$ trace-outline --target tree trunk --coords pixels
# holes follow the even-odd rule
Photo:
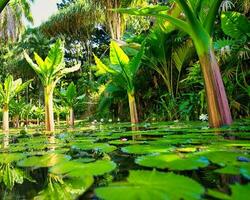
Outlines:
[[[131,92],[128,92],[128,96],[130,111],[131,123],[134,124],[138,123],[139,120],[138,119],[137,109],[136,106],[135,97],[133,92],[129,93]]]
[[[212,40],[205,37],[205,41],[199,41],[195,43],[196,48],[199,58],[203,75],[205,85],[206,95],[208,107],[208,111],[209,123],[210,127],[220,127],[224,125],[229,125],[232,123],[232,119],[230,110],[224,86],[221,75],[219,66],[217,61],[212,47]]]
[[[53,87],[49,85],[47,85],[47,87],[46,85],[44,89],[45,105],[45,119],[46,131],[48,131],[53,132],[54,130],[54,121],[53,104]]]
[[[69,111],[69,124],[72,128],[74,125],[74,113],[73,108],[70,108]]]
[[[4,105],[3,108],[3,125],[2,129],[3,127],[3,132],[6,133],[10,132],[9,131],[9,110],[8,105]]]

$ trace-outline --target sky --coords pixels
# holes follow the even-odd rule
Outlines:
[[[39,26],[42,22],[46,21],[49,17],[57,11],[57,8],[56,3],[59,2],[60,2],[60,0],[35,0],[33,4],[32,5],[31,10],[34,20],[34,25],[32,26]]]

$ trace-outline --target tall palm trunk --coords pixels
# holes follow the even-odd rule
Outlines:
[[[9,131],[9,108],[7,104],[6,103],[3,107],[3,125],[2,129],[3,127],[3,132],[6,133]]]
[[[45,117],[46,131],[52,131],[53,133],[54,129],[54,121],[53,104],[53,87],[51,85],[47,85],[47,87],[46,85],[44,89],[45,105]]]
[[[212,47],[212,42],[211,38],[203,33],[203,37],[201,37],[197,40],[194,41],[199,58],[205,84],[206,95],[208,106],[209,123],[211,127],[220,127],[224,125],[229,125],[232,123],[232,119],[230,110],[223,82],[218,63],[215,56],[214,51]]]
[[[128,92],[128,96],[130,111],[131,123],[134,124],[138,123],[139,122],[138,117],[137,111],[135,98],[134,93],[135,92]]]
[[[74,125],[74,112],[72,107],[70,107],[69,110],[69,124],[72,128]]]

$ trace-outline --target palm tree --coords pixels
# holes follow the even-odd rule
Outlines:
[[[81,100],[86,96],[84,95],[78,95],[76,88],[76,87],[72,81],[69,86],[68,86],[66,90],[62,90],[58,92],[58,94],[61,98],[62,102],[63,102],[64,106],[68,107],[69,113],[69,124],[72,128],[74,125],[74,107],[78,105],[80,99]]]
[[[3,130],[4,132],[8,132],[9,130],[9,106],[10,102],[13,98],[30,84],[32,80],[30,80],[24,83],[22,83],[22,79],[18,79],[14,81],[12,76],[10,75],[5,79],[4,84],[0,84],[0,97],[2,106],[3,118]]]
[[[20,37],[21,33],[25,30],[23,21],[24,17],[27,21],[33,23],[33,19],[30,10],[30,3],[34,1],[32,0],[12,0],[8,2],[4,1],[0,5],[0,11],[5,7],[5,9],[1,11],[0,20],[0,38],[4,41],[6,42],[10,40],[15,41]]]
[[[179,0],[175,0],[175,3],[171,6],[174,7],[179,6],[185,15],[184,19],[180,19],[184,16],[181,14],[177,17],[172,16],[171,14],[166,14],[162,12],[168,10],[168,7],[162,6],[149,7],[140,9],[121,9],[120,12],[125,12],[130,14],[148,16],[155,16],[159,18],[164,19],[183,31],[189,34],[192,39],[198,55],[200,62],[203,74],[205,84],[206,94],[208,105],[209,123],[211,127],[219,127],[223,125],[228,125],[232,123],[232,119],[225,90],[220,71],[219,66],[214,53],[213,46],[212,34],[215,21],[219,8],[221,4],[222,0],[206,1],[198,0],[200,1],[186,0],[188,1]]]
[[[80,64],[70,68],[65,68],[64,57],[64,47],[63,42],[59,39],[58,39],[55,44],[52,45],[47,57],[46,57],[44,61],[37,53],[34,53],[34,57],[36,61],[37,64],[35,64],[26,52],[24,53],[27,61],[37,74],[41,81],[44,87],[45,109],[45,118],[46,130],[49,131],[54,131],[54,125],[53,102],[53,92],[56,85],[59,80],[64,76],[69,73],[76,71],[80,69]]]
[[[110,80],[109,84],[112,84],[117,85],[122,88],[126,90],[127,92],[129,102],[131,122],[132,124],[138,123],[138,117],[135,98],[135,92],[134,83],[135,77],[140,65],[141,59],[143,55],[144,51],[144,45],[142,46],[140,51],[134,56],[132,60],[129,59],[129,58],[116,42],[112,41],[110,45],[110,65],[106,66],[108,65],[103,64],[101,60],[94,55],[95,60],[96,64],[96,70],[97,70],[96,74],[97,76],[104,75],[108,75]]]

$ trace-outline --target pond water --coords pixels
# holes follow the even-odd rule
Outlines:
[[[33,131],[27,134],[13,133],[8,135],[0,134],[0,140],[2,145],[0,151],[0,199],[45,199],[96,199],[119,200],[146,200],[185,199],[189,200],[196,199],[232,199],[241,200],[250,199],[250,120],[243,120],[233,124],[232,126],[219,129],[209,129],[206,123],[200,122],[167,122],[143,123],[132,129],[130,123],[104,124],[98,123],[94,125],[86,124],[79,126],[73,130],[63,130],[53,135]]]

